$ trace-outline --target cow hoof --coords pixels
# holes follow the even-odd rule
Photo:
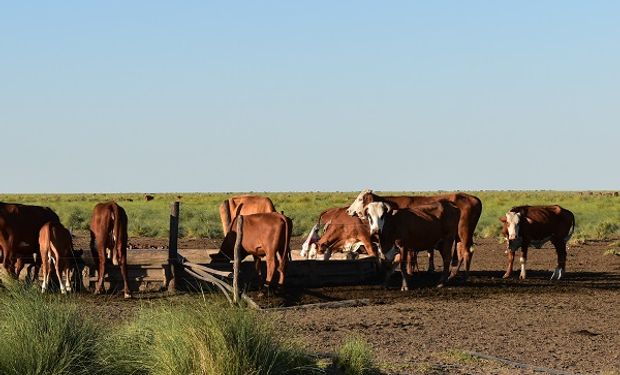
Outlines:
[[[127,299],[131,299],[132,297],[130,293],[125,292],[124,294],[124,298]]]
[[[437,285],[437,288],[442,288],[446,285],[443,283],[441,283]]]
[[[98,295],[102,293],[102,291],[97,289],[94,291],[95,296],[96,295]]]
[[[401,291],[408,291],[409,290],[408,287],[401,287]]]
[[[502,278],[505,279],[507,279],[511,277],[512,275],[508,273],[505,273]]]
[[[519,278],[521,280],[525,280],[526,278],[526,276],[524,275],[520,275]]]

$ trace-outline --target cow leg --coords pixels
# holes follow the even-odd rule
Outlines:
[[[9,235],[5,243],[1,243],[3,251],[3,266],[8,275],[13,279],[17,279],[17,275],[15,274],[15,270],[13,260],[13,254],[14,250],[13,245],[15,240],[13,235]]]
[[[126,253],[122,255],[122,251],[119,249],[117,249],[117,254],[116,256],[118,260],[121,274],[123,281],[123,288],[124,298],[131,298],[131,295],[129,290],[127,272],[127,260]]]
[[[258,296],[260,297],[264,295],[263,285],[262,278],[261,260],[259,256],[255,255],[253,255],[257,277],[258,283],[258,292],[259,290]]]
[[[103,282],[104,284],[105,264],[106,260],[105,247],[106,246],[102,237],[105,236],[98,236],[97,240],[97,244],[98,272],[98,278],[94,293],[99,294],[104,291],[104,287]]]
[[[441,254],[443,266],[442,275],[439,283],[437,287],[443,287],[447,282],[449,278],[450,272],[450,266],[452,259],[452,247],[454,243],[454,239],[453,237],[449,239],[445,239],[442,241]]]
[[[564,273],[565,269],[567,254],[566,246],[566,242],[562,241],[557,241],[559,242],[554,243],[554,248],[555,247],[558,260],[557,265],[551,277],[551,281],[555,279],[560,280]]]
[[[267,271],[266,269],[265,285],[268,289],[268,291],[271,287],[271,285],[272,281],[275,274],[276,267],[275,263],[276,261],[275,252],[272,252],[266,251],[265,259],[266,261]]]
[[[520,275],[519,278],[523,280],[524,279],[526,279],[526,268],[527,256],[528,248],[525,246],[523,246],[522,249],[522,256],[520,257],[521,269]]]
[[[433,251],[432,249],[427,251],[428,259],[428,267],[427,272],[431,273],[435,271],[434,262],[434,249]]]
[[[64,284],[62,279],[64,267],[64,261],[59,255],[58,251],[54,251],[55,257],[55,263],[54,261],[56,273],[59,282],[59,286],[61,293],[62,294],[66,294],[65,284]]]
[[[331,257],[332,253],[332,249],[331,248],[327,248],[325,251],[323,259],[324,261],[328,261]]]
[[[401,287],[401,291],[409,291],[408,279],[407,268],[407,263],[410,261],[406,258],[414,255],[409,253],[402,245],[398,244],[396,246],[398,247],[400,255],[400,266],[402,281]]]
[[[49,276],[50,270],[49,260],[47,251],[42,248],[41,251],[42,258],[41,265],[43,276],[43,280],[41,286],[41,292],[44,293],[46,292],[48,285]]]
[[[508,264],[506,273],[503,276],[504,279],[508,278],[512,276],[513,268],[514,261],[515,251],[509,249],[507,254],[508,256]]]

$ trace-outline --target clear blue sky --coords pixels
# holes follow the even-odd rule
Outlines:
[[[0,132],[2,160],[0,192],[327,191],[354,191],[369,187],[380,190],[523,189],[620,189],[620,1],[375,1],[250,1],[246,2],[98,1],[33,2],[17,1],[0,5]]]

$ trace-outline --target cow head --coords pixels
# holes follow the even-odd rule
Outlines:
[[[390,205],[384,202],[370,202],[363,210],[363,214],[368,220],[371,235],[380,235],[383,230],[385,223],[386,218],[389,214],[394,213]]]
[[[353,216],[357,215],[361,218],[365,218],[364,209],[364,196],[367,194],[372,194],[372,190],[368,189],[361,191],[360,193],[354,201],[349,207],[346,211],[348,215]]]
[[[508,248],[513,251],[517,250],[522,243],[522,237],[520,231],[524,219],[527,223],[532,221],[522,213],[518,212],[508,211],[506,215],[500,218],[500,220],[503,224],[502,233],[505,237],[508,242]]]
[[[302,245],[302,249],[300,255],[303,257],[316,258],[316,243],[320,240],[319,231],[319,225],[315,224],[311,230],[307,238]]]

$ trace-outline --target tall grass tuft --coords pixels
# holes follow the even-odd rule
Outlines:
[[[99,326],[81,316],[76,305],[57,295],[42,296],[37,288],[20,285],[14,282],[8,282],[4,291],[0,291],[0,374],[43,374],[50,375],[77,374],[106,374],[109,370],[98,362],[98,353],[101,348],[102,338],[105,334]]]
[[[302,351],[292,344],[276,339],[275,325],[261,318],[251,311],[207,303],[192,303],[188,305],[178,306],[163,305],[157,308],[144,311],[118,335],[115,342],[132,342],[132,349],[119,346],[115,349],[123,352],[131,349],[136,357],[142,361],[142,365],[132,367],[136,374],[145,373],[156,375],[161,375],[174,373],[196,375],[219,374],[294,374],[316,372],[316,368]],[[127,360],[125,371],[131,368],[132,360]],[[122,352],[118,355],[110,354],[110,357],[122,356]]]
[[[338,351],[335,358],[335,364],[347,375],[366,375],[377,374],[380,372],[375,368],[372,350],[366,341],[358,337],[349,337],[345,341]]]

